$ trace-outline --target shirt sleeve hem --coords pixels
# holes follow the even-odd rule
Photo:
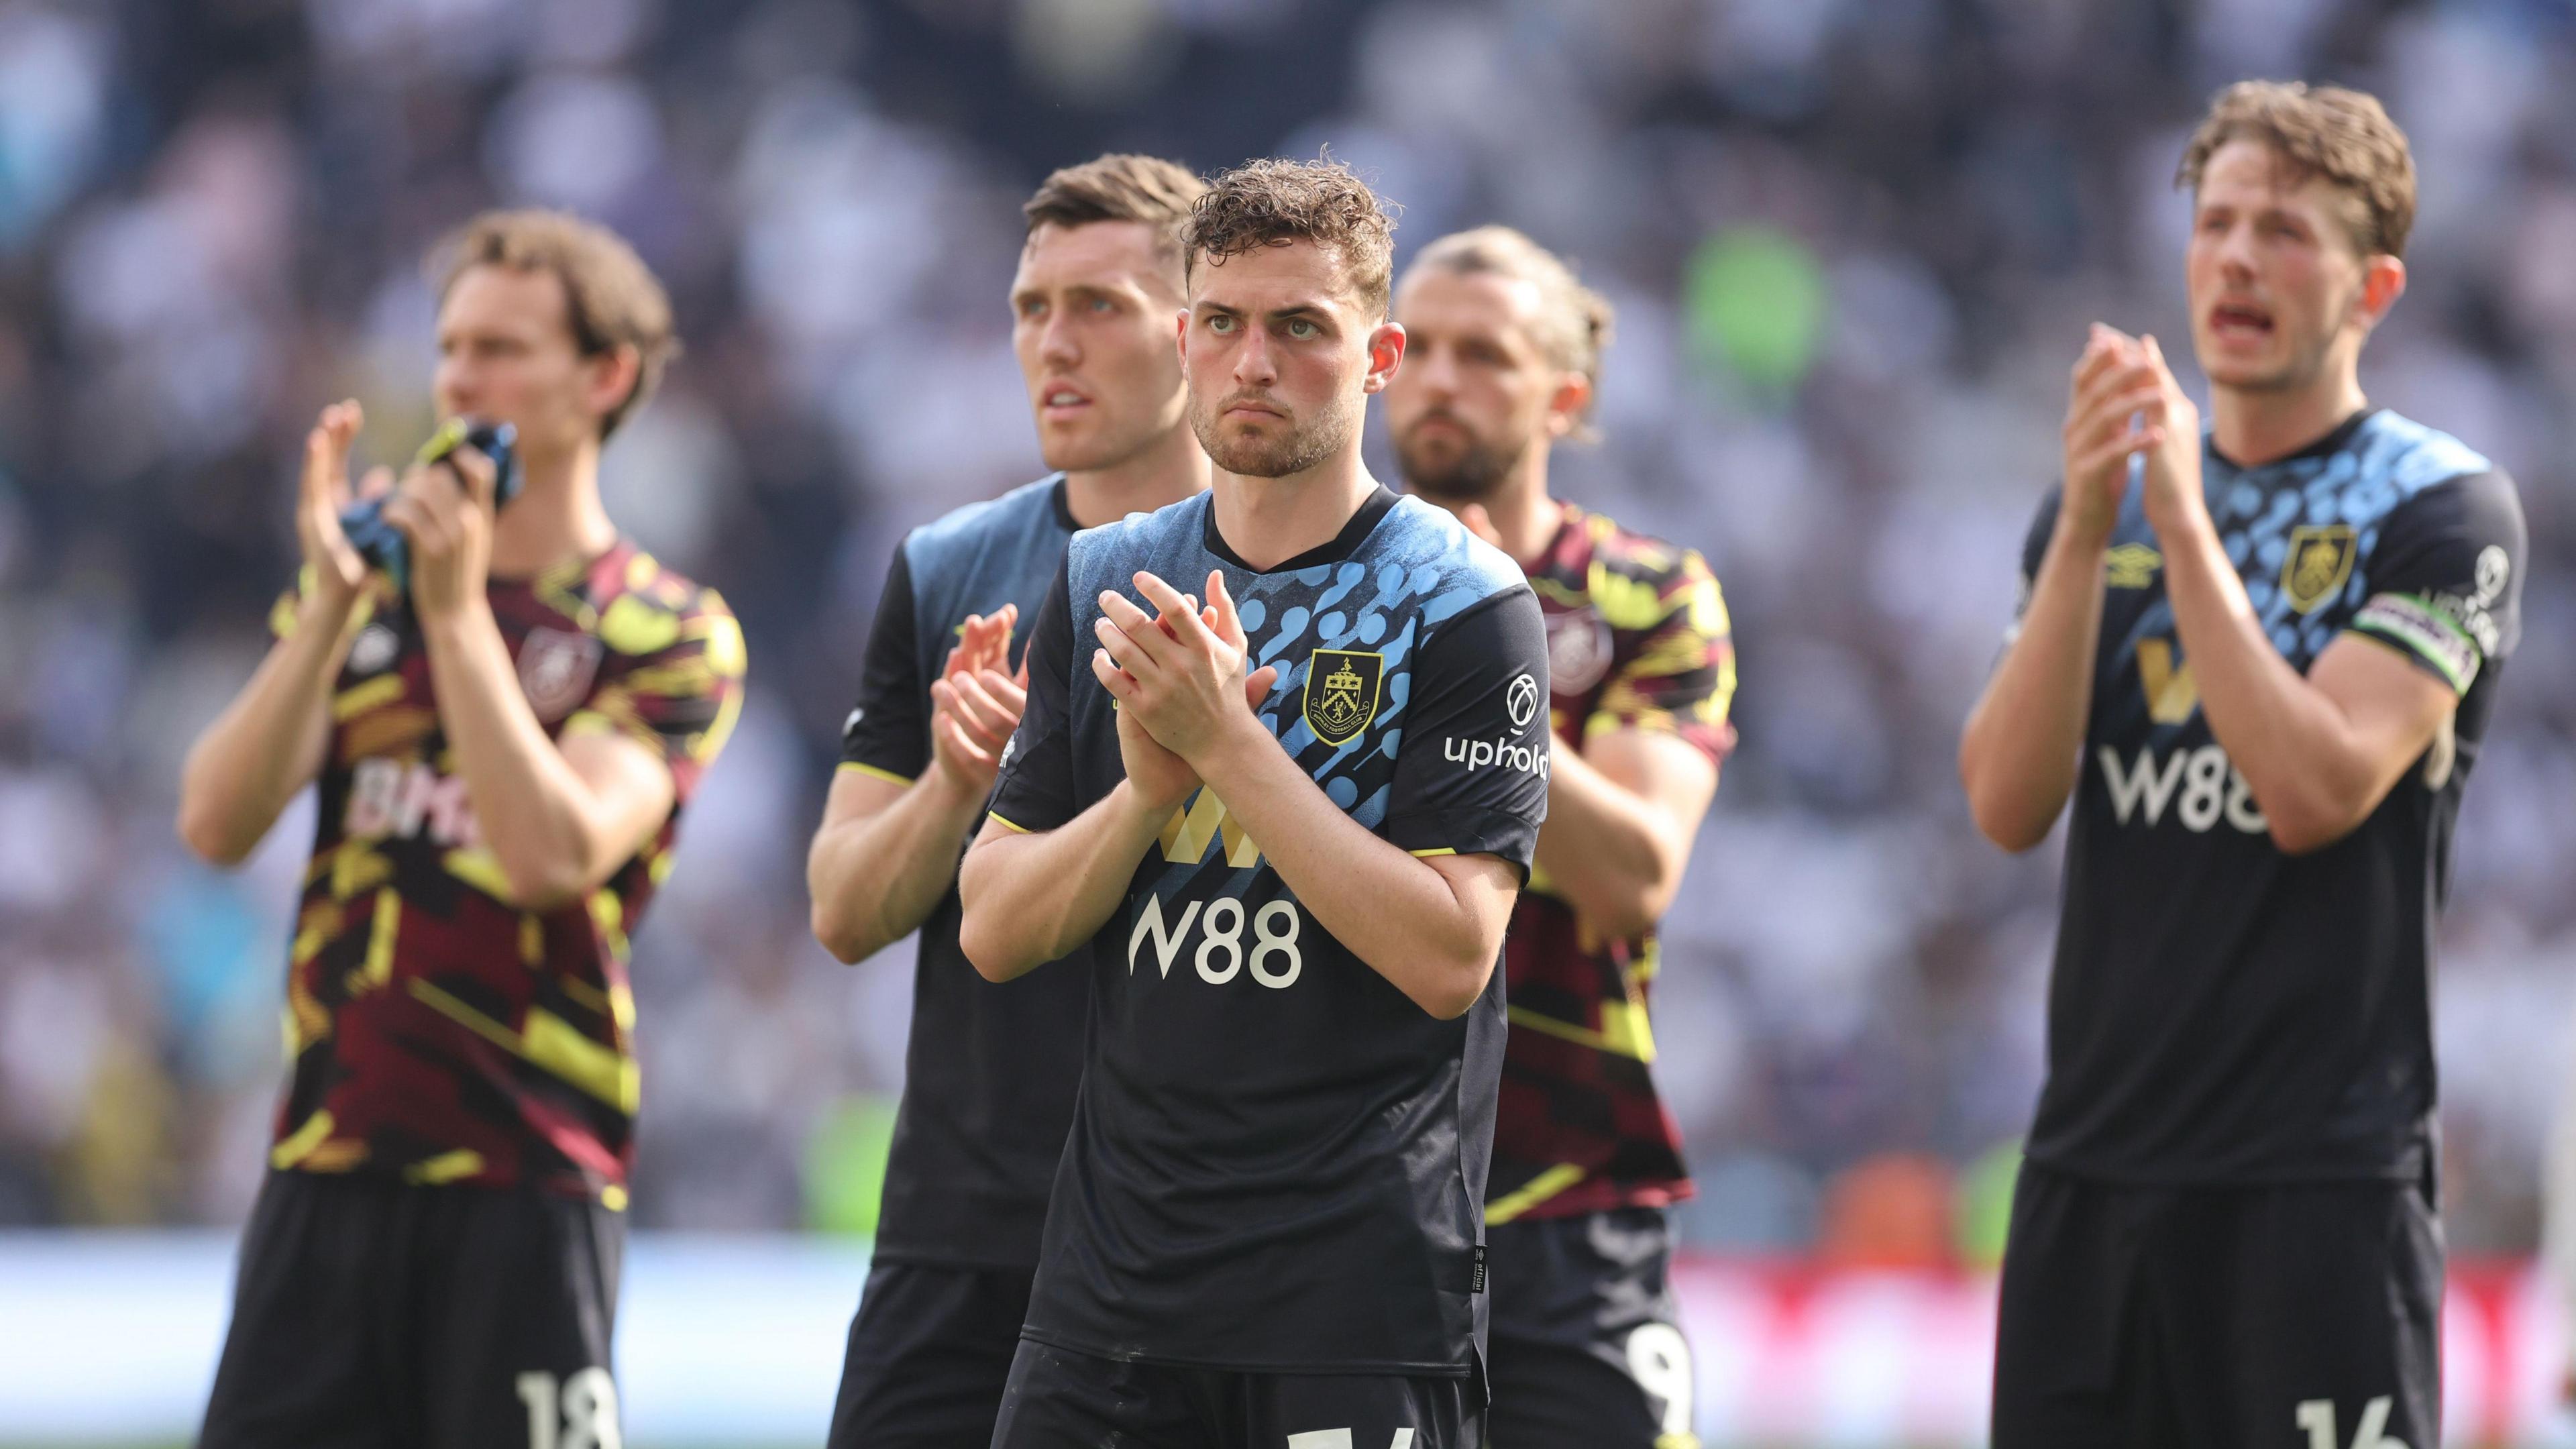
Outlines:
[[[2392,649],[2465,695],[2474,683],[2483,658],[2477,642],[2435,606],[2415,595],[2391,595],[2375,597],[2356,615],[2346,631]]]

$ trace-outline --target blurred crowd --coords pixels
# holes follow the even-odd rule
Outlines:
[[[635,1213],[652,1227],[866,1230],[906,1034],[910,950],[844,969],[807,937],[802,869],[888,554],[907,528],[1039,472],[1002,305],[1025,194],[1049,168],[1111,148],[1157,151],[1202,169],[1329,146],[1403,205],[1400,245],[1499,219],[1574,257],[1619,308],[1595,447],[1559,452],[1561,492],[1704,551],[1727,589],[1741,658],[1741,736],[1668,931],[1655,1035],[1703,1194],[1682,1213],[1688,1242],[1731,1251],[1885,1261],[1982,1254],[2040,1076],[2056,847],[2008,859],[1973,834],[1954,777],[1956,734],[2011,608],[2019,538],[2053,476],[2066,375],[2088,320],[2185,337],[2174,160],[2207,95],[2246,74],[2342,79],[2376,90],[2412,135],[2423,180],[2410,292],[2364,358],[2372,398],[2465,438],[2519,478],[2535,541],[2524,638],[2467,800],[2438,995],[2452,1245],[2467,1254],[2531,1247],[2539,1155],[2576,1011],[2576,509],[2576,266],[2576,7],[2562,0],[2076,4],[2076,0],[749,0],[0,0],[0,1223],[233,1222],[247,1209],[271,1124],[287,917],[311,823],[290,818],[245,872],[218,875],[185,857],[170,826],[179,757],[260,656],[266,607],[292,570],[291,460],[322,402],[361,397],[372,458],[401,458],[426,433],[433,301],[420,258],[443,230],[492,203],[561,205],[616,225],[671,286],[688,351],[606,459],[610,509],[648,548],[727,595],[750,634],[749,709],[684,824],[679,866],[636,948],[646,1095]]]

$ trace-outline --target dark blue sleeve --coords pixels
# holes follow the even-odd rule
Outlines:
[[[1539,604],[1526,584],[1516,584],[1449,620],[1426,640],[1411,675],[1402,740],[1383,835],[1415,855],[1492,854],[1514,863],[1526,878],[1546,809],[1552,744],[1545,622]]]
[[[896,549],[867,642],[858,699],[843,728],[841,764],[901,783],[911,783],[928,767],[931,757],[929,706],[918,654],[915,599],[905,551]]]
[[[2398,506],[2386,517],[2367,565],[2368,596],[2349,628],[2397,651],[2466,695],[2485,665],[2503,660],[2518,643],[2520,598],[2528,549],[2527,530],[2515,488],[2507,475],[2492,470],[2434,485]]]

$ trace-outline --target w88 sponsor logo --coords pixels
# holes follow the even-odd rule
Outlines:
[[[2245,779],[2218,745],[2208,744],[2194,749],[2167,753],[2143,748],[2127,763],[2109,746],[2098,747],[2097,756],[2119,825],[2158,826],[2169,809],[2184,829],[2203,834],[2223,822],[2246,834],[2264,834],[2269,827]]]

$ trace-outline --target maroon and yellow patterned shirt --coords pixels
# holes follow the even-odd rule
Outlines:
[[[488,598],[530,704],[552,738],[613,731],[641,742],[669,764],[675,807],[647,844],[584,900],[539,913],[512,907],[496,858],[482,845],[463,779],[439,723],[425,645],[413,615],[369,601],[331,699],[329,744],[318,780],[320,815],[291,950],[285,1029],[292,1072],[278,1118],[273,1166],[311,1172],[381,1171],[418,1183],[521,1184],[623,1207],[640,1086],[627,967],[628,939],[670,865],[678,818],[738,717],[746,657],[741,631],[721,600],[624,541],[588,564],[571,562],[529,580],[492,580]],[[279,634],[294,626],[291,594],[272,622]]]
[[[1509,1024],[1486,1221],[1569,1216],[1623,1206],[1663,1206],[1691,1195],[1677,1129],[1649,1073],[1655,1053],[1646,1000],[1659,958],[1655,938],[1604,939],[1584,922],[1538,868],[1516,904],[1505,947]],[[1571,749],[1604,732],[1631,729],[1670,732],[1720,761],[1733,742],[1727,714],[1736,678],[1728,618],[1718,584],[1699,555],[1632,532],[1568,503],[1560,530],[1528,573],[1549,627],[1553,733]]]

